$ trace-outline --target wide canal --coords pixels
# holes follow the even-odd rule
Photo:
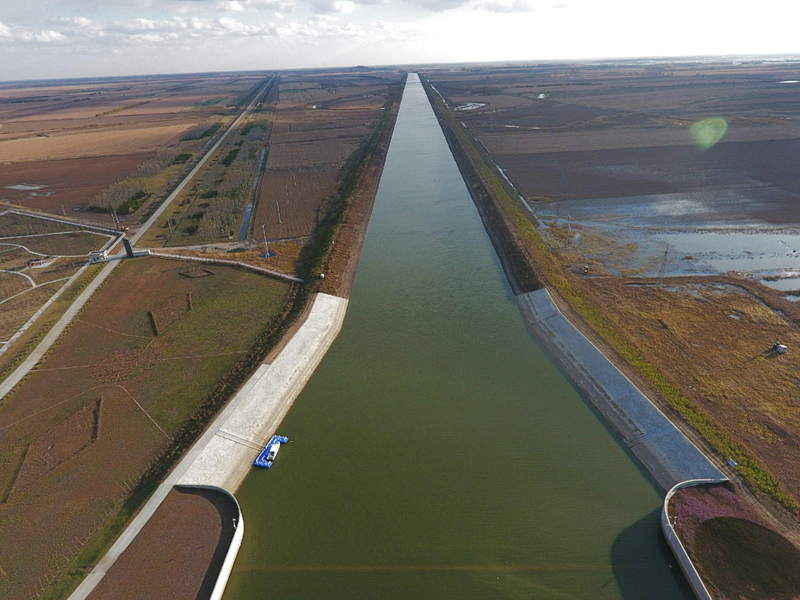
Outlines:
[[[291,438],[271,471],[253,470],[238,492],[247,531],[224,599],[495,599],[499,598],[667,600],[691,597],[659,533],[658,514],[663,495],[527,331],[496,257],[416,74],[409,76],[343,330],[278,432]]]

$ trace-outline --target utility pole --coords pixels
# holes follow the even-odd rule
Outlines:
[[[663,258],[662,259],[660,278],[662,280],[659,285],[663,285],[663,279],[665,275],[666,267],[668,258],[669,248],[669,243],[667,243]]]
[[[269,252],[268,248],[266,235],[265,230],[265,225],[263,224],[261,226],[262,228],[262,232],[264,240],[265,250],[264,258],[269,258]]]
[[[66,217],[66,213],[64,204],[61,205],[62,210],[62,214]]]
[[[570,245],[571,237],[571,215],[568,215],[568,220],[567,233],[565,243],[565,247],[569,245]]]
[[[278,200],[275,201],[278,215],[278,220],[277,224],[282,224],[282,222],[280,210]]]

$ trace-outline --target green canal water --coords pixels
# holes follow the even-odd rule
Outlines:
[[[662,494],[526,330],[510,289],[418,79],[409,76],[343,330],[279,430],[293,440],[283,448],[272,470],[253,470],[238,493],[247,531],[224,599],[536,599],[678,599],[691,597],[659,533],[658,518]]]

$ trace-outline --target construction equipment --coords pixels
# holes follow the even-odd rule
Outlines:
[[[112,214],[114,222],[115,228],[117,231],[124,232],[128,232],[130,228],[120,222],[115,211],[112,209]]]

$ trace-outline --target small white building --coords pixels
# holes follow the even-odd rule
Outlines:
[[[109,252],[108,249],[103,250],[91,251],[89,254],[89,262],[92,263],[107,261]]]

